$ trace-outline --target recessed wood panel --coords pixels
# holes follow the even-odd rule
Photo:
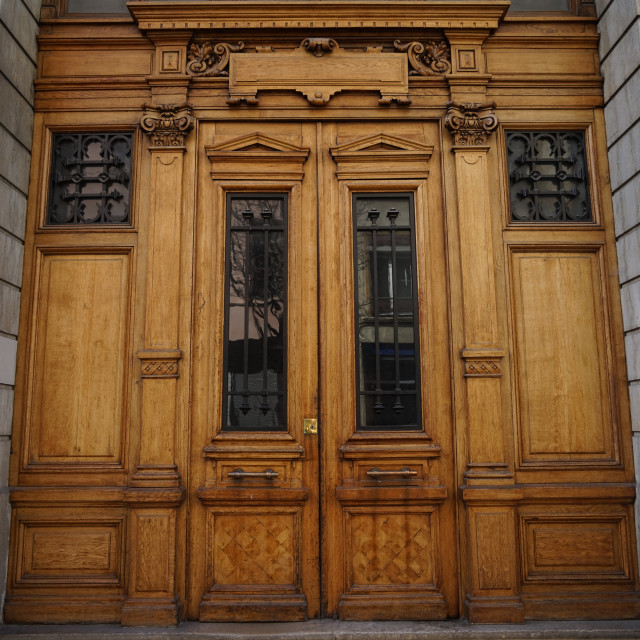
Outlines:
[[[505,555],[509,552],[508,547],[513,527],[513,517],[508,509],[495,508],[474,511],[473,522],[474,542],[478,559],[477,572],[477,587],[482,590],[508,590],[511,582],[510,564],[505,561]]]
[[[127,50],[119,51],[106,50],[104,51],[94,51],[89,55],[79,55],[75,52],[69,51],[62,51],[46,52],[42,54],[41,73],[42,78],[56,77],[125,76],[142,76],[151,73],[152,52],[145,52]]]
[[[524,517],[522,521],[525,581],[531,582],[568,581],[572,582],[621,580],[628,581],[632,579],[628,554],[627,523],[625,516],[600,516],[568,517],[554,516]]]
[[[609,389],[610,363],[603,306],[602,267],[600,251],[550,251],[514,252],[512,256],[517,374],[522,462],[531,464],[559,461],[564,463],[614,461],[617,457]]]
[[[266,509],[257,512],[252,510],[235,514],[210,514],[210,571],[214,587],[233,585],[275,585],[290,586],[298,583],[299,540],[301,535],[299,516],[294,512],[284,513]]]
[[[436,581],[436,561],[434,553],[437,547],[434,537],[433,514],[429,512],[418,512],[406,513],[396,510],[378,510],[372,513],[363,508],[347,514],[347,545],[345,552],[351,589],[366,586],[394,586],[405,589],[416,585],[434,585]]]
[[[20,583],[37,583],[41,585],[65,584],[69,586],[83,584],[119,585],[121,578],[121,571],[123,547],[123,529],[121,520],[116,521],[92,523],[78,520],[77,522],[36,522],[32,521],[20,522],[19,526],[22,551],[17,578]]]
[[[127,343],[129,304],[129,256],[125,254],[42,254],[40,260],[40,280],[36,301],[35,370],[36,374],[32,403],[33,418],[29,463],[77,463],[99,461],[113,464],[121,460],[125,389],[127,382]]]
[[[486,52],[488,73],[497,74],[521,75],[525,74],[540,75],[556,74],[575,75],[583,75],[598,74],[597,59],[591,51],[577,50],[564,50],[560,56],[557,51],[529,47],[519,50],[509,49],[508,51],[496,49]]]

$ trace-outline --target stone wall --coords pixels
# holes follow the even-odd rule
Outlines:
[[[4,599],[6,566],[9,539],[8,466],[10,443],[21,281],[33,118],[33,82],[36,66],[38,18],[41,0],[0,0],[0,150],[0,267],[0,608]]]
[[[637,481],[640,486],[640,0],[596,0],[599,29],[601,36],[600,47],[601,69],[604,80],[605,114],[619,264],[619,276],[621,289],[631,406]],[[636,524],[640,519],[640,505],[636,503]]]

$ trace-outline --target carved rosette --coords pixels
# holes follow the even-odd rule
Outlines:
[[[197,77],[229,76],[226,68],[229,62],[231,52],[237,52],[244,49],[244,44],[241,40],[236,44],[222,43],[214,44],[210,42],[205,42],[200,45],[196,43],[191,43],[188,54],[186,69],[188,74]]]
[[[151,136],[151,142],[152,146],[169,147],[183,146],[186,134],[193,128],[194,120],[191,114],[191,105],[187,104],[180,105],[144,105],[145,110],[140,123],[142,129]]]
[[[413,42],[402,44],[398,39],[394,43],[394,47],[401,52],[407,51],[409,63],[412,68],[409,75],[435,76],[442,75],[452,72],[452,68],[449,48],[446,42],[442,41],[441,42],[429,41],[424,44],[417,42]]]
[[[478,104],[474,103],[459,103],[447,102],[448,111],[445,120],[445,125],[453,135],[455,146],[483,146],[487,144],[488,136],[495,131],[498,125],[498,120],[494,112],[495,103]]]

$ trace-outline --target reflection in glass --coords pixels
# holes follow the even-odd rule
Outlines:
[[[238,431],[283,430],[286,424],[285,395],[286,365],[285,361],[286,239],[286,196],[275,194],[261,196],[250,194],[229,194],[227,198],[227,237],[225,330],[224,429]]]
[[[416,310],[416,302],[413,198],[411,194],[356,194],[353,200],[355,234],[356,333],[358,392],[358,426],[363,429],[418,429],[421,423],[419,393],[418,336]]]

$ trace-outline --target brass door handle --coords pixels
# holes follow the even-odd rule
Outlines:
[[[366,476],[373,478],[398,477],[409,478],[407,477],[417,476],[418,472],[416,470],[412,470],[406,467],[399,470],[382,470],[377,468],[373,468],[366,472]]]
[[[246,478],[262,478],[266,479],[271,480],[278,478],[278,472],[268,469],[262,472],[247,472],[240,468],[239,468],[232,471],[228,472],[227,476],[234,479],[239,480]]]

